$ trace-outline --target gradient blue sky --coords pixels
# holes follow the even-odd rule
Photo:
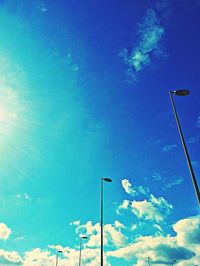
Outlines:
[[[54,266],[56,250],[62,250],[59,261],[59,266],[69,265],[74,266],[78,265],[79,246],[79,235],[88,235],[83,244],[82,264],[88,266],[99,266],[100,244],[99,205],[100,181],[102,177],[111,177],[113,182],[104,184],[104,220],[105,266],[146,266],[148,256],[152,265],[170,265],[185,266],[199,265],[200,257],[200,212],[178,133],[168,94],[169,90],[188,88],[192,93],[187,97],[178,97],[174,98],[194,170],[199,184],[200,166],[199,152],[200,148],[200,74],[199,70],[200,54],[200,38],[199,34],[200,16],[200,0],[167,1],[127,0],[90,1],[70,0],[43,1],[39,0],[0,0],[0,7],[0,204],[0,265],[47,266]]]

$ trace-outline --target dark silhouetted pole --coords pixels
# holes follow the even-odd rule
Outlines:
[[[79,266],[81,266],[81,258],[82,244],[82,239],[87,239],[87,237],[85,236],[81,236],[80,239],[80,246],[79,259]]]
[[[176,121],[183,147],[185,155],[189,169],[191,176],[194,187],[198,201],[198,202],[200,206],[200,194],[197,181],[195,177],[195,175],[193,169],[188,152],[186,146],[184,138],[180,124],[177,113],[174,102],[172,95],[175,94],[173,95],[183,96],[187,96],[190,92],[187,90],[178,90],[176,91],[170,91],[169,93],[173,109]]]
[[[100,258],[101,264],[99,265],[103,266],[103,184],[104,180],[106,182],[111,182],[113,181],[109,178],[101,178],[100,196],[100,219],[101,235],[101,256]]]
[[[175,265],[173,264],[177,262],[174,258],[172,261],[172,266]]]
[[[62,253],[62,251],[58,250],[56,253],[56,266],[58,266],[58,253]]]
[[[148,259],[148,266],[150,266],[150,259],[151,261],[150,257],[146,258]]]

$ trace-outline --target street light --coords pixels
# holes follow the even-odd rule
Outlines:
[[[106,182],[112,182],[112,179],[108,178],[101,178],[100,196],[100,219],[101,235],[101,264],[99,265],[103,266],[103,184],[104,180]]]
[[[174,102],[172,95],[182,96],[186,96],[191,92],[188,90],[178,90],[174,91],[170,91],[169,93],[173,109],[177,125],[181,140],[184,151],[188,166],[191,176],[194,187],[198,201],[198,202],[200,206],[200,194],[197,181],[196,180],[192,165],[190,159],[186,146],[186,145],[182,131],[178,117]]]
[[[62,253],[61,249],[60,251],[59,249],[56,253],[56,266],[58,265],[58,253]]]
[[[82,239],[86,239],[89,238],[85,236],[81,236],[80,239],[80,246],[79,259],[79,266],[81,266],[81,258],[82,244]]]
[[[172,261],[172,266],[178,261],[174,259]]]

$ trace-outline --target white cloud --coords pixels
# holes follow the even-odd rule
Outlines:
[[[120,182],[122,183],[122,187],[123,187],[126,193],[132,196],[133,196],[137,193],[136,192],[133,188],[132,185],[128,179],[124,179]]]
[[[120,214],[120,211],[123,210],[127,210],[129,208],[130,202],[129,200],[123,200],[123,201],[117,208],[116,213],[119,214]]]
[[[152,193],[150,196],[150,201],[154,204],[152,205],[156,206],[162,211],[166,214],[168,215],[171,211],[173,207],[173,206],[166,201],[163,197],[156,198]]]
[[[128,261],[136,257],[138,261],[145,263],[148,256],[152,258],[153,260],[156,259],[156,248],[159,244],[166,243],[171,246],[173,246],[174,242],[172,238],[168,237],[164,238],[159,236],[160,237],[145,236],[141,236],[136,239],[135,243],[132,244],[128,246],[115,251],[111,251],[106,255],[113,256],[119,258],[123,258]]]
[[[133,201],[131,204],[132,211],[139,219],[150,220],[155,220],[156,222],[160,222],[164,220],[164,218],[163,216],[158,209],[155,208],[152,203],[147,201],[148,200],[144,200],[142,201]]]
[[[149,189],[142,186],[136,186],[134,190],[132,185],[128,179],[124,179],[120,182],[122,182],[122,186],[126,192],[128,194],[132,196],[140,195],[147,196],[148,200],[146,199],[138,201],[136,200],[133,201],[125,200],[119,205],[116,211],[119,215],[121,210],[130,210],[134,213],[137,218],[145,220],[154,221],[158,223],[163,222],[166,217],[171,211],[173,207],[162,197],[157,198],[152,194],[149,195]]]
[[[133,189],[133,186],[129,180],[128,179],[124,179],[121,181],[122,185],[122,186],[127,194],[131,195],[132,197],[135,196],[140,195],[138,194],[147,195],[149,193],[149,189],[142,186],[135,186]]]
[[[107,245],[112,245],[119,246],[123,245],[126,241],[126,236],[125,238],[124,234],[120,231],[126,227],[120,222],[116,220],[113,224],[105,224],[104,227],[104,244]],[[77,225],[76,231],[78,234],[82,234],[87,235],[88,239],[85,243],[87,247],[99,247],[100,245],[100,234],[101,228],[99,223],[93,224],[92,221],[89,221],[85,224],[81,225]]]
[[[106,224],[108,225],[105,225],[104,230],[109,239],[111,240],[113,244],[117,247],[123,246],[126,242],[126,238],[119,229],[119,228],[114,225],[114,226],[110,224]]]
[[[161,226],[157,224],[152,225],[157,229],[159,230],[157,231],[161,231],[159,232],[163,231]]]
[[[131,229],[133,231],[137,229],[137,225],[136,224],[132,224]]]
[[[125,228],[125,226],[123,224],[116,220],[114,223],[115,227],[118,228]]]
[[[12,232],[10,228],[8,228],[8,226],[6,224],[2,223],[0,223],[0,239],[5,240],[7,240],[9,237],[11,233]]]
[[[64,248],[60,245],[48,245],[48,248],[53,249],[55,249],[57,251],[62,251],[63,249]]]
[[[177,221],[173,226],[175,235],[173,236],[168,235],[144,236],[138,236],[133,243],[131,240],[128,245],[127,240],[120,230],[125,228],[121,222],[115,220],[114,224],[109,224],[105,225],[105,234],[111,238],[116,248],[106,252],[104,252],[104,266],[111,266],[109,262],[108,262],[111,257],[123,259],[127,261],[137,260],[133,265],[142,266],[147,266],[147,257],[151,258],[152,265],[170,265],[173,259],[177,261],[175,266],[185,266],[198,265],[200,258],[200,251],[199,247],[200,243],[200,215],[187,218]],[[68,265],[73,266],[77,266],[79,255],[79,248],[76,249],[59,245],[52,245],[45,249],[36,248],[30,251],[25,252],[24,256],[20,256],[16,251],[7,251],[0,249],[0,265],[7,265],[38,266],[55,266],[55,258],[57,250],[62,250],[63,254],[59,254],[59,266],[63,266]],[[94,247],[91,248],[84,244],[82,252],[82,264],[88,266],[99,266],[100,262],[99,249]],[[85,225],[79,225],[89,229],[90,232],[99,231],[99,224],[86,223]],[[158,205],[166,205],[166,201],[161,198],[152,198],[153,202]],[[126,263],[122,261],[122,265],[126,265]],[[156,224],[159,228],[161,227]]]
[[[21,265],[22,261],[22,259],[19,254],[15,251],[6,251],[2,249],[0,249],[0,265]]]
[[[175,258],[177,266],[185,266],[198,265],[200,258],[200,251],[199,247],[200,243],[200,216],[195,216],[178,221],[173,227],[173,228],[177,235],[173,236],[168,235],[166,236],[139,236],[135,241],[135,242],[125,247],[120,248],[114,251],[108,251],[106,255],[117,258],[121,258],[125,260],[130,261],[135,258],[137,261],[137,263],[133,265],[146,266],[147,257],[150,257],[152,264],[161,265],[169,265]]]
[[[55,256],[51,255],[50,256],[50,252],[45,250],[46,251],[43,251],[39,248],[37,248],[25,253],[24,262],[23,261],[23,266],[33,266],[40,265],[38,266],[47,265],[53,265],[53,261],[55,260]]]
[[[79,226],[80,224],[80,220],[77,220],[70,223],[70,225],[74,226],[72,225],[76,226]]]
[[[91,235],[95,233],[99,233],[100,231],[100,225],[101,224],[97,223],[93,225],[92,222],[93,221],[88,221],[86,224],[82,225],[79,226],[78,229],[84,229],[86,230],[86,234],[89,235]]]
[[[146,199],[142,201],[132,201],[131,206],[132,212],[140,219],[148,220],[157,222],[158,223],[163,222],[166,217],[170,212],[172,208],[172,205],[167,202],[163,197],[156,198],[155,196],[151,194],[150,196],[150,200],[148,202]]]
[[[59,245],[54,246],[54,245],[49,246],[49,248],[53,250],[51,252],[47,250],[42,250],[38,248],[25,253],[24,261],[23,266],[54,266],[55,264],[55,258],[57,250],[62,250],[62,252],[59,256],[59,266],[64,266],[68,265],[73,266],[77,266],[79,258],[79,249],[75,249],[68,247],[63,247]],[[99,247],[98,249],[92,248],[84,248],[83,246],[82,253],[82,264],[88,266],[99,266],[100,262],[100,256]],[[104,265],[107,266],[112,266],[108,263],[106,254],[104,252]]]
[[[197,216],[184,219],[183,219],[177,222],[173,227],[174,230],[177,234],[178,244],[183,245],[193,245],[200,244],[200,215]]]

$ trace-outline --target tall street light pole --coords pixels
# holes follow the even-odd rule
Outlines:
[[[186,145],[182,131],[178,117],[174,102],[172,95],[182,96],[186,96],[191,92],[188,90],[177,90],[175,91],[170,91],[169,93],[173,109],[177,125],[181,140],[185,155],[189,169],[192,180],[196,194],[198,200],[199,206],[200,204],[200,194],[197,181],[194,173],[190,158],[187,150]]]
[[[63,252],[60,250],[59,249],[56,253],[56,266],[58,266],[58,254]]]
[[[85,236],[81,236],[80,239],[80,246],[79,259],[79,266],[81,266],[81,258],[82,244],[82,239],[87,239],[87,237]]]
[[[104,180],[106,182],[112,182],[112,179],[108,178],[101,178],[100,196],[100,219],[101,235],[101,256],[100,258],[101,264],[99,265],[103,266],[103,184]]]

